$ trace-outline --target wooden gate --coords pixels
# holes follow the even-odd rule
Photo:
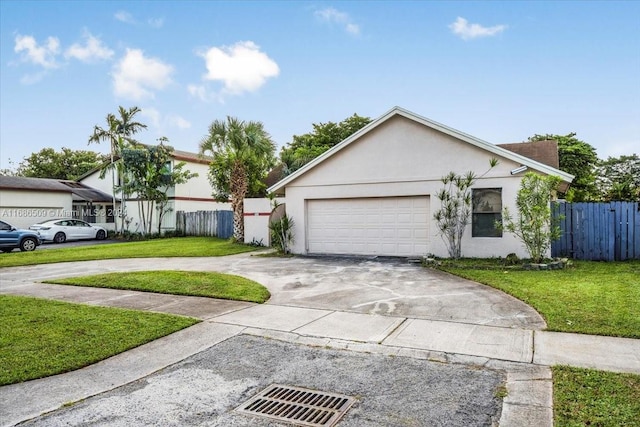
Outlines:
[[[583,203],[573,203],[560,202],[551,204],[554,217],[559,218],[562,235],[560,239],[552,243],[551,254],[555,257],[569,257],[575,259],[590,260],[617,261],[631,259],[640,259],[640,204],[635,202]]]
[[[233,211],[202,211],[192,212],[176,211],[176,228],[178,232],[188,236],[207,236],[223,238],[230,238],[233,234]]]

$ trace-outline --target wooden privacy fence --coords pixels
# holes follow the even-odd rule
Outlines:
[[[230,238],[233,234],[233,211],[218,210],[214,211],[202,211],[192,212],[176,211],[176,230],[184,235],[193,236],[204,236],[226,238]]]
[[[560,226],[563,234],[560,239],[552,243],[551,254],[555,257],[570,257],[574,259],[589,260],[618,261],[630,259],[640,259],[640,204],[635,202],[583,203],[575,203],[560,202],[552,204],[552,212],[555,217],[560,217]]]

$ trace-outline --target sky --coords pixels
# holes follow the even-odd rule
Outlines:
[[[437,1],[230,2],[198,1],[0,1],[0,6],[0,168],[15,168],[25,157],[44,148],[89,149],[106,153],[109,145],[86,144],[96,124],[105,127],[107,114],[117,112],[119,106],[142,108],[138,120],[149,126],[137,138],[149,144],[164,136],[175,149],[196,152],[212,121],[230,116],[262,122],[279,148],[292,141],[293,136],[313,131],[312,123],[339,122],[355,113],[375,119],[397,106],[494,144],[525,141],[532,135],[577,133],[577,137],[595,147],[600,158],[640,152],[640,1],[513,1],[509,2]]]

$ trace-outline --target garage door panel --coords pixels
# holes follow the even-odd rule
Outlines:
[[[410,256],[428,253],[429,241],[429,197],[414,197],[365,198],[321,200],[309,200],[307,206],[307,226],[308,252],[313,253],[381,255]]]

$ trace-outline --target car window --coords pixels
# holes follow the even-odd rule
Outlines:
[[[68,221],[57,221],[59,222],[55,223],[56,225],[61,226],[69,226]]]
[[[8,224],[2,221],[0,221],[0,230],[6,230],[10,231],[12,227]]]

